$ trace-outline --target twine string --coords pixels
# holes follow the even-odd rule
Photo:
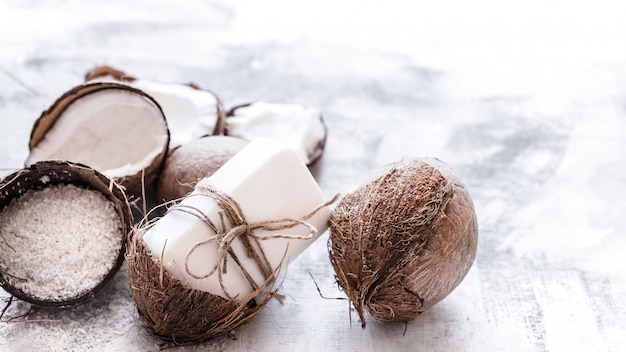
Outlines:
[[[281,238],[296,240],[309,240],[318,234],[317,228],[307,221],[314,216],[322,209],[332,204],[339,198],[339,194],[337,194],[300,219],[287,218],[249,223],[243,213],[239,204],[229,195],[210,185],[199,185],[195,188],[198,193],[189,196],[205,196],[211,198],[219,208],[220,226],[216,225],[203,211],[195,207],[178,203],[169,208],[167,212],[176,211],[183,212],[194,216],[201,220],[214,234],[205,239],[194,244],[187,253],[185,259],[185,270],[187,274],[196,279],[201,280],[217,273],[220,286],[225,295],[229,298],[233,298],[224,284],[223,275],[227,273],[227,260],[230,256],[240,269],[253,290],[257,290],[259,286],[254,280],[251,275],[233,249],[232,244],[235,239],[240,239],[248,257],[252,259],[266,280],[273,276],[275,271],[272,267],[259,242],[264,240]],[[211,243],[217,243],[218,247],[216,263],[205,273],[201,274],[193,273],[189,265],[189,260],[191,256],[197,249]],[[302,234],[284,234],[279,231],[293,228],[300,225],[308,230]],[[257,230],[271,231],[271,234],[261,235],[255,234]]]

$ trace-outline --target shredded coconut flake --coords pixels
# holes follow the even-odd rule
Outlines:
[[[122,244],[122,237],[120,233],[121,223],[113,204],[99,192],[82,188],[72,185],[55,185],[39,190],[29,190],[20,197],[14,200],[0,212],[0,268],[5,278],[10,284],[35,298],[46,300],[64,300],[77,297],[96,287],[114,266]]]

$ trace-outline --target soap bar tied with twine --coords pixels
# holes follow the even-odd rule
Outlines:
[[[211,219],[198,208],[181,204],[177,204],[169,208],[169,211],[182,211],[196,216],[216,234],[203,241],[197,243],[188,251],[185,266],[186,273],[199,280],[207,278],[217,272],[222,289],[228,298],[235,298],[228,293],[222,275],[226,273],[226,262],[229,256],[236,262],[253,290],[257,290],[259,286],[253,279],[248,271],[237,256],[231,246],[232,242],[236,239],[240,239],[246,250],[248,257],[253,259],[265,278],[271,277],[273,270],[259,242],[265,240],[276,238],[285,238],[295,240],[311,240],[317,233],[317,229],[305,221],[313,216],[321,209],[333,203],[338,196],[332,198],[312,211],[301,219],[282,219],[265,221],[253,223],[248,223],[238,203],[225,193],[209,185],[200,185],[195,188],[201,193],[189,196],[207,196],[213,199],[221,210],[219,214],[221,223],[219,228]],[[197,248],[212,242],[218,243],[217,261],[208,273],[201,275],[192,272],[188,264],[189,257]],[[276,231],[292,228],[299,225],[306,226],[308,233],[301,235],[287,235],[276,232],[265,236],[259,236],[253,231],[257,230]],[[231,225],[226,224],[225,219]]]
[[[212,234],[204,240],[194,244],[187,252],[185,266],[187,274],[197,279],[203,279],[217,274],[224,295],[193,289],[164,269],[163,259],[154,256],[143,240],[143,235],[156,221],[146,221],[135,229],[127,256],[131,294],[139,312],[158,336],[167,341],[178,344],[202,341],[230,331],[246,323],[262,310],[273,297],[282,302],[282,296],[275,287],[276,277],[287,258],[287,247],[277,267],[273,268],[259,242],[277,238],[286,238],[292,240],[309,240],[318,235],[318,230],[307,221],[337,200],[339,195],[334,196],[299,219],[284,218],[257,222],[248,222],[239,205],[232,197],[212,186],[203,184],[196,187],[196,191],[187,197],[210,197],[219,207],[219,225],[200,209],[179,203],[169,207],[167,212],[183,212],[194,216],[201,220]],[[197,249],[211,243],[218,244],[216,263],[204,273],[193,272],[189,267],[188,259]],[[228,288],[228,283],[223,276],[226,272],[227,260],[233,260],[246,278],[252,291],[248,296],[230,295]],[[245,255],[252,260],[265,277],[263,281],[254,280],[248,267],[243,264],[244,259],[235,253],[232,245],[235,240],[240,240],[245,249]],[[280,233],[298,226],[306,227],[306,231],[298,235]],[[257,235],[258,230],[264,230],[264,235]]]

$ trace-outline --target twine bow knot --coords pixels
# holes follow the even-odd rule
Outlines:
[[[267,281],[275,272],[268,260],[259,242],[270,239],[283,238],[297,240],[308,240],[317,235],[318,229],[307,221],[322,209],[335,202],[340,195],[337,194],[304,216],[299,219],[287,218],[249,223],[246,219],[239,204],[229,195],[210,185],[197,185],[196,189],[197,193],[189,196],[207,196],[214,200],[219,209],[220,227],[198,208],[180,203],[169,208],[168,211],[181,211],[197,217],[206,224],[214,234],[202,241],[196,243],[188,251],[185,258],[185,270],[188,275],[199,280],[207,278],[217,272],[221,289],[228,298],[232,298],[224,284],[223,275],[226,274],[228,257],[232,258],[239,267],[249,283],[253,291],[259,290],[259,286],[252,277],[232,248],[232,242],[239,238],[247,252],[247,256],[253,259]],[[192,272],[189,266],[189,258],[198,248],[213,242],[218,244],[217,258],[216,262],[206,274],[197,274]],[[292,235],[276,232],[262,236],[255,233],[256,230],[277,231],[293,228],[299,225],[306,227],[307,233]],[[288,247],[284,250],[286,255]]]

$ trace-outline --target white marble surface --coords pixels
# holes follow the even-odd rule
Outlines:
[[[322,109],[330,134],[325,155],[312,169],[325,193],[346,192],[381,166],[405,157],[435,156],[454,166],[474,197],[480,228],[478,259],[463,283],[441,303],[407,325],[370,322],[364,331],[346,301],[320,298],[309,271],[326,297],[340,297],[326,253],[327,233],[291,265],[281,292],[288,296],[283,305],[274,302],[249,324],[213,341],[178,349],[182,351],[575,351],[626,351],[626,200],[626,25],[619,2],[524,1],[514,4],[493,0],[424,2],[388,1],[227,1],[223,0],[151,1],[6,0],[0,3],[0,176],[21,166],[26,157],[28,138],[33,121],[63,92],[81,82],[84,72],[104,62],[141,77],[172,82],[194,82],[217,93],[228,107],[253,100],[301,103]],[[42,321],[0,323],[0,351],[158,350],[160,342],[141,324],[129,294],[124,269],[105,290],[86,304],[61,311],[40,311],[32,317]],[[29,305],[18,302],[6,312],[12,315],[27,311]]]

